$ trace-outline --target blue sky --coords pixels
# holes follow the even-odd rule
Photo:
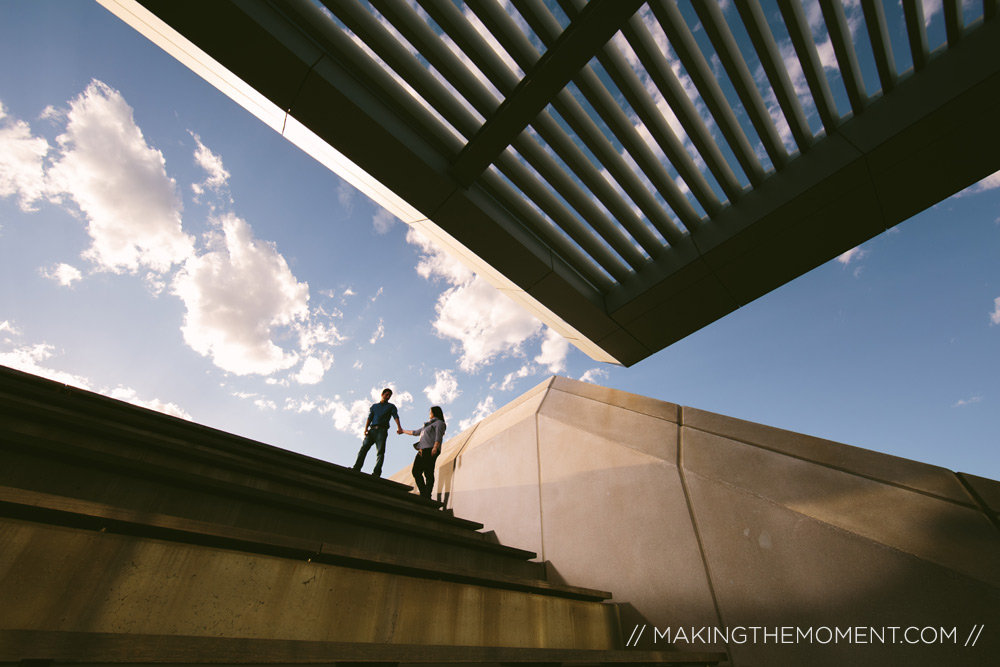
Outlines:
[[[554,373],[1000,480],[1000,175],[993,176],[628,369],[595,363],[295,147],[94,2],[0,1],[0,246],[0,364],[46,376],[339,464],[352,464],[368,406],[384,386],[393,386],[405,429],[421,425],[431,404],[443,405],[452,435]],[[409,465],[411,438],[390,436],[386,472]],[[931,37],[941,31],[940,2],[925,3]]]

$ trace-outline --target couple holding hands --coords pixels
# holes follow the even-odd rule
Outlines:
[[[388,401],[392,394],[392,390],[387,388],[382,391],[380,402],[373,404],[370,408],[364,431],[364,438],[353,470],[360,472],[370,447],[375,444],[377,454],[376,463],[372,474],[376,477],[380,477],[383,463],[390,418],[395,419],[397,427],[397,434],[406,434],[420,437],[419,441],[413,445],[417,451],[412,470],[413,476],[421,496],[430,498],[434,482],[435,462],[440,453],[446,426],[442,409],[438,406],[431,407],[429,413],[430,418],[420,429],[408,430],[402,428],[396,406]]]

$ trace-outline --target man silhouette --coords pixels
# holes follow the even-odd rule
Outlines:
[[[365,426],[363,442],[352,470],[360,472],[368,452],[372,445],[376,445],[377,459],[372,475],[380,478],[383,464],[390,417],[395,419],[397,426],[397,432],[402,432],[401,426],[396,406],[388,401],[393,392],[388,387],[382,391],[380,402],[373,404],[370,408]]]

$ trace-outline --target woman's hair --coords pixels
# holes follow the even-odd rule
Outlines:
[[[444,422],[444,416],[441,407],[437,406],[433,406],[429,409],[434,417]]]

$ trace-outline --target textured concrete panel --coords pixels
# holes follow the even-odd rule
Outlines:
[[[533,413],[516,423],[507,423],[507,427],[488,440],[482,441],[474,448],[466,449],[456,461],[448,502],[458,516],[475,517],[484,524],[485,530],[493,530],[502,544],[535,552],[542,558],[541,520],[538,489],[539,475],[537,460],[536,419]]]
[[[672,462],[676,462],[677,423],[634,412],[615,405],[588,399],[553,389],[548,392],[538,414],[571,426],[576,429],[597,435],[610,441],[632,448],[649,455]]]
[[[758,497],[896,549],[953,569],[992,585],[1000,585],[1000,535],[984,515],[976,509],[763,449],[685,428],[683,460],[685,469],[743,490]]]
[[[797,457],[951,499],[960,502],[971,503],[971,498],[955,477],[954,473],[940,467],[793,432],[687,407],[682,409],[684,426],[743,442],[759,445]]]
[[[613,602],[623,603],[622,620],[626,635],[637,623],[713,624],[712,601],[687,505],[675,465],[631,448],[576,429],[540,415],[539,424],[542,512],[545,556],[564,581],[587,581],[587,585],[613,592]]]
[[[679,405],[627,392],[559,376],[554,376],[551,380],[551,388],[567,393],[616,406],[638,413],[677,423],[679,418]]]
[[[620,639],[615,608],[603,604],[279,558],[2,519],[0,523],[0,596],[0,629],[11,629],[391,643],[508,646],[615,648]]]
[[[744,643],[731,642],[728,648],[734,665],[800,665],[839,667],[846,665],[994,665],[998,646],[996,628],[1000,622],[1000,589],[858,536],[780,506],[744,489],[688,472],[686,479],[714,588],[726,627],[790,627],[804,632],[811,628],[899,628],[898,634],[910,627],[935,629],[924,636],[931,638],[955,631],[955,638],[927,644],[911,631],[908,638],[919,642],[911,645],[902,634],[882,642],[872,640],[867,629],[868,643],[832,642],[765,643],[763,637]],[[963,646],[972,630],[981,625],[987,626],[975,646]]]

